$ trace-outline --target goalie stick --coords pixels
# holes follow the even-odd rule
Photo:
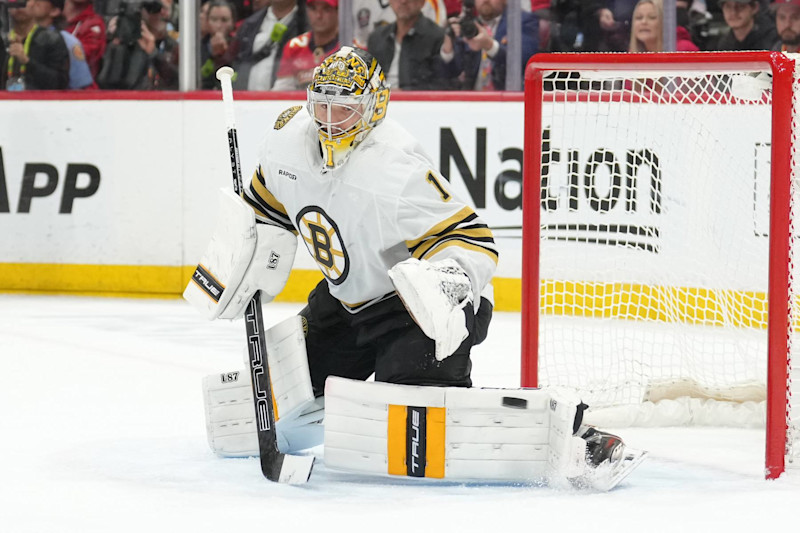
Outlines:
[[[250,375],[253,389],[253,397],[256,419],[256,426],[261,470],[264,476],[271,481],[292,484],[301,484],[307,482],[310,476],[315,457],[311,456],[297,456],[281,453],[278,448],[273,403],[273,396],[267,357],[265,335],[259,290],[257,291],[247,305],[244,316],[245,321]],[[215,74],[221,84],[226,123],[234,190],[238,196],[242,194],[243,186],[233,105],[232,82],[233,71],[231,67],[223,66]]]

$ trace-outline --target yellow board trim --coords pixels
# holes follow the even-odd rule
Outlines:
[[[520,279],[514,278],[493,278],[492,282],[494,289],[494,297],[495,303],[494,310],[506,312],[519,312],[521,309],[522,284]]]
[[[188,266],[113,265],[64,264],[15,263],[0,263],[0,290],[7,292],[16,292],[73,293],[99,295],[154,297],[165,297],[180,296],[193,275],[196,265]]]
[[[748,328],[766,328],[768,306],[766,294],[762,292],[737,290],[719,291],[689,287],[664,287],[635,284],[540,280],[540,306],[547,315],[625,319],[712,325],[724,324]],[[16,263],[0,263],[0,292],[63,294],[147,298],[179,298],[192,277],[197,265],[172,266]],[[305,302],[310,291],[324,278],[319,270],[292,270],[285,288],[275,300],[282,302]],[[514,278],[493,278],[496,311],[520,312],[521,308],[521,280]],[[800,312],[796,312],[797,320],[794,327],[800,327]],[[796,309],[800,308],[800,301],[795,302]]]
[[[546,315],[639,320],[662,322],[673,322],[697,325],[725,325],[744,328],[766,328],[768,315],[767,296],[764,292],[736,290],[714,290],[692,287],[666,287],[627,283],[573,282],[541,280],[540,307]]]
[[[427,407],[427,414],[426,441],[426,463],[425,477],[432,478],[445,478],[445,440],[446,408],[442,407],[441,408]]]
[[[388,408],[387,429],[387,472],[391,475],[405,476],[407,474],[406,463],[406,437],[407,407],[403,405],[399,405],[389,404]]]
[[[324,277],[319,270],[292,270],[285,287],[274,300],[281,302],[305,302],[309,294]]]

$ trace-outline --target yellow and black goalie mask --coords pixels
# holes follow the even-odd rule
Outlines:
[[[327,58],[315,69],[312,81],[307,90],[307,109],[317,126],[322,152],[323,164],[326,169],[338,168],[346,162],[352,152],[371,130],[385,118],[389,97],[389,88],[381,68],[376,59],[364,50],[351,47],[343,47]]]

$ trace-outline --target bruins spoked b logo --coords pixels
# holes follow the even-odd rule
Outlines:
[[[297,216],[296,225],[307,248],[318,264],[321,271],[332,284],[338,285],[344,282],[349,272],[349,258],[346,251],[337,226],[320,207],[310,206],[300,211]]]

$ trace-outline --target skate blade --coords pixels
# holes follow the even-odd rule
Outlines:
[[[595,490],[605,492],[609,491],[615,487],[636,468],[638,467],[647,455],[647,451],[626,448],[622,459],[613,464],[605,464],[593,469],[585,475],[571,480],[572,484],[577,488]]]
[[[606,468],[599,467],[594,471],[591,484],[592,488],[601,491],[609,491],[615,487],[636,468],[638,467],[647,455],[647,451],[626,448],[624,458],[613,465],[610,465]]]

